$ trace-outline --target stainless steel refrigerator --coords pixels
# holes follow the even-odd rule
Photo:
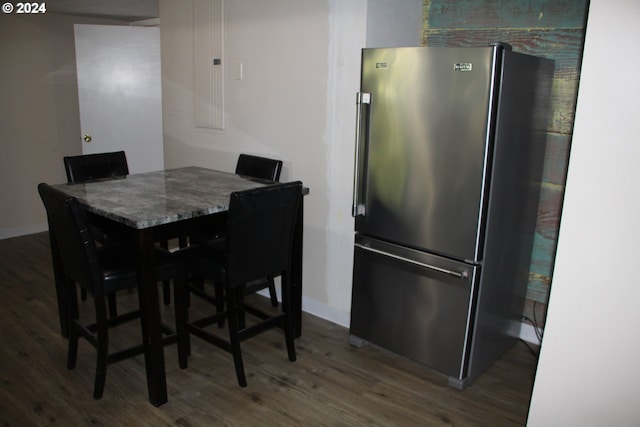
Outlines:
[[[514,52],[508,44],[496,43],[484,47],[464,48],[374,48],[362,50],[361,90],[357,95],[357,126],[353,210],[356,219],[350,341],[355,346],[372,343],[444,373],[452,386],[463,389],[514,343],[520,327],[532,252],[547,127],[553,61]]]

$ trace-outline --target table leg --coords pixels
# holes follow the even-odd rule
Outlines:
[[[291,303],[292,307],[294,335],[297,338],[301,336],[302,298],[302,263],[303,241],[303,220],[304,216],[303,209],[303,196],[301,199],[295,226],[294,237],[292,261]]]
[[[138,265],[138,288],[145,362],[149,400],[155,406],[159,406],[167,402],[167,393],[161,323],[161,319],[154,263],[154,243],[153,232],[149,230],[138,230],[138,250],[139,254]]]

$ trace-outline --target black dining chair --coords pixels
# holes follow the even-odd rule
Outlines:
[[[63,157],[63,161],[68,183],[76,183],[111,178],[125,178],[129,173],[128,164],[125,151],[110,152],[70,156]],[[91,224],[93,235],[100,244],[104,245],[119,244],[130,239],[130,236],[117,227],[106,221],[98,225],[94,223]],[[166,306],[170,304],[170,285],[166,281],[163,285],[163,299]],[[117,308],[115,296],[110,296],[109,301],[109,311],[112,316],[117,315]],[[81,288],[81,299],[86,300],[86,291]],[[163,241],[162,245],[166,250],[169,244]]]
[[[235,173],[239,175],[246,176],[272,182],[279,182],[283,164],[281,160],[246,154],[239,155],[236,165]],[[278,307],[278,301],[274,278],[273,276],[269,276],[257,280],[245,289],[246,295],[268,288],[271,303],[274,307]],[[196,234],[190,237],[191,244],[198,244],[207,243],[210,245],[216,244],[215,240],[218,239],[217,245],[224,245],[224,235],[221,229],[214,233]],[[219,288],[215,296],[221,301],[223,297],[220,294]]]
[[[71,156],[64,156],[63,161],[68,183],[77,183],[109,178],[120,178],[125,177],[129,174],[129,170],[126,155],[124,151],[119,151],[115,152],[111,152]],[[91,225],[94,238],[102,244],[120,243],[125,237],[119,229],[113,228],[105,230],[104,228],[109,226],[103,223],[101,227],[93,224]]]
[[[107,365],[141,354],[144,352],[142,343],[116,352],[109,353],[109,329],[140,317],[140,308],[114,317],[107,318],[105,306],[105,297],[117,291],[137,287],[137,273],[135,258],[128,245],[97,246],[84,210],[76,199],[67,195],[45,183],[40,183],[38,190],[47,212],[52,240],[57,246],[57,251],[65,279],[63,294],[69,330],[67,368],[72,370],[76,364],[79,337],[83,337],[97,349],[97,355],[93,397],[98,400],[102,397],[106,379]],[[187,365],[188,339],[185,328],[185,276],[183,263],[168,252],[158,248],[155,255],[156,263],[156,279],[161,280],[174,280],[176,332],[166,325],[161,325],[165,336],[162,343],[167,344],[178,342],[179,365],[183,368]],[[90,324],[80,320],[76,289],[77,283],[92,296],[95,304],[95,322]]]
[[[279,160],[246,154],[240,154],[236,166],[235,174],[241,175],[278,182],[280,178],[283,162]],[[254,293],[264,288],[268,288],[271,302],[274,307],[277,307],[278,303],[277,295],[273,276],[269,276],[255,281],[251,285],[245,288],[245,294]]]
[[[123,177],[129,175],[129,170],[126,155],[124,151],[118,151],[116,152],[111,152],[70,156],[63,157],[63,160],[67,177],[67,181],[71,183],[76,182],[83,182],[100,179],[107,178]]]
[[[236,164],[235,174],[242,175],[262,179],[275,182],[279,181],[281,173],[283,162],[279,160],[246,154],[240,154]]]
[[[211,279],[215,283],[224,285],[225,303],[223,312],[217,306],[215,314],[200,319],[188,321],[187,331],[231,353],[232,353],[238,382],[241,387],[247,386],[240,344],[244,340],[274,327],[283,327],[289,361],[296,361],[291,304],[291,272],[294,229],[302,193],[302,182],[272,184],[273,185],[232,193],[228,213],[224,245],[194,245],[178,252],[183,258],[190,274]],[[276,313],[269,313],[246,303],[244,288],[250,283],[261,278],[281,274],[282,310]],[[209,325],[218,324],[221,318],[228,321],[229,341],[206,329]],[[257,316],[258,322],[248,326],[245,320],[245,312]],[[200,288],[187,285],[186,289],[191,295],[202,296]]]
[[[62,157],[68,183],[72,183],[87,182],[100,179],[126,177],[129,173],[127,158],[124,151],[119,151],[115,152],[109,152]],[[98,225],[93,222],[90,226],[94,237],[101,245],[119,244],[129,238],[119,228],[111,226],[108,222]],[[108,298],[110,316],[117,316],[117,306],[115,294],[111,294]],[[87,295],[85,289],[81,288],[81,299],[86,300]]]

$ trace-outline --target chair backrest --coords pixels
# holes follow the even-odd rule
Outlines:
[[[296,182],[268,185],[264,187],[232,193],[229,207],[227,224],[227,286],[236,287],[272,274],[276,275],[290,269],[294,230],[302,192],[302,182]]]
[[[113,152],[64,157],[64,164],[68,182],[73,183],[105,178],[118,177],[127,176],[129,172],[125,151]]]
[[[235,174],[250,176],[256,178],[277,182],[280,178],[283,162],[280,160],[271,159],[262,157],[245,154],[240,154],[237,162]]]
[[[83,285],[87,290],[96,295],[100,295],[102,291],[102,278],[96,246],[84,210],[79,203],[76,198],[69,196],[45,183],[38,184],[38,190],[46,210],[49,224],[49,231],[55,237],[51,240],[56,242],[59,257],[65,277]]]

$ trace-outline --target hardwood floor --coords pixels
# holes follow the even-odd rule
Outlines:
[[[307,314],[303,316],[303,336],[296,341],[298,359],[294,364],[288,361],[282,333],[272,331],[242,344],[248,385],[245,389],[238,387],[230,355],[193,337],[189,366],[185,371],[178,368],[176,346],[165,348],[169,402],[157,409],[148,403],[143,357],[131,359],[109,367],[103,400],[92,400],[95,354],[89,344],[81,340],[77,368],[71,372],[66,369],[66,340],[60,336],[47,233],[0,240],[0,320],[0,426],[85,425],[112,426],[214,426],[310,425],[317,426],[525,426],[536,361],[524,344],[519,343],[463,392],[449,387],[445,377],[424,367],[374,347],[354,348],[348,344],[348,329]],[[139,326],[134,324],[112,333],[112,345],[140,338]],[[135,303],[137,296],[133,294],[119,295],[118,302],[122,306]],[[162,315],[172,322],[171,308],[165,308]],[[81,303],[81,308],[88,310],[92,304]]]

